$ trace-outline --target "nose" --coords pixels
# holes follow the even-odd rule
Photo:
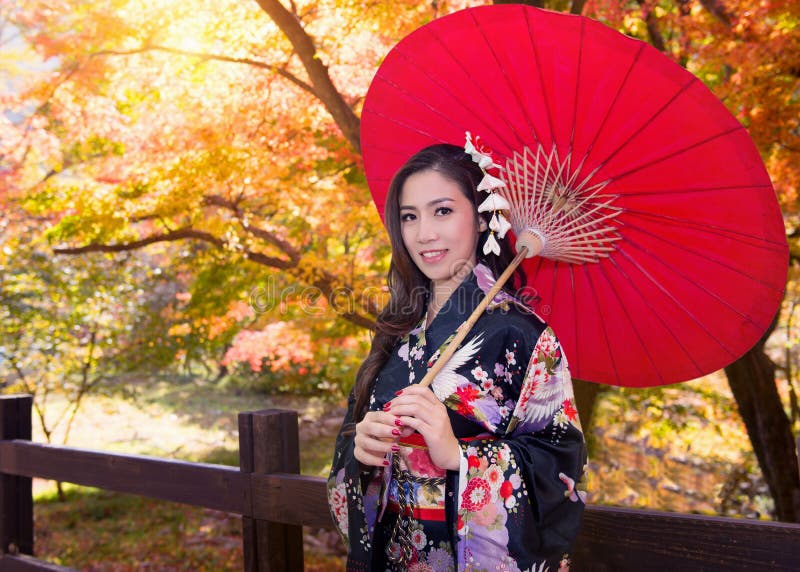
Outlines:
[[[438,239],[438,235],[435,222],[432,217],[423,216],[420,217],[417,227],[417,241],[420,243],[427,243]]]

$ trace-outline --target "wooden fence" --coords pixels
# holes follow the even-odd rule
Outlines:
[[[324,479],[299,475],[299,444],[297,414],[292,411],[270,410],[239,413],[240,468],[45,445],[31,442],[31,396],[0,396],[0,571],[64,571],[69,569],[34,559],[34,537],[32,477],[45,478],[214,509],[241,516],[245,571],[303,571],[302,526],[332,528],[326,499]],[[608,571],[727,570],[800,570],[800,525],[605,507],[588,506],[571,570]]]

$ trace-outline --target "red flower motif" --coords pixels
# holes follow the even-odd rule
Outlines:
[[[572,400],[568,399],[562,403],[563,410],[565,415],[572,421],[576,420],[577,415],[577,411],[573,404]]]
[[[477,468],[481,465],[480,464],[478,457],[474,455],[470,455],[469,457],[468,455],[468,468],[470,469]]]
[[[462,504],[465,509],[471,512],[476,512],[482,509],[490,501],[491,495],[491,491],[488,483],[484,480],[480,478],[473,478],[468,483],[465,490],[462,495]]]
[[[513,492],[513,484],[509,481],[505,481],[501,486],[499,492],[503,499],[507,499]]]
[[[465,403],[469,403],[475,400],[478,396],[479,392],[476,386],[470,384],[468,385],[457,388],[456,392],[461,402]]]
[[[479,395],[478,389],[472,385],[457,388],[456,393],[459,399],[457,410],[460,415],[467,417],[472,416],[474,408],[471,404]]]
[[[457,519],[457,529],[459,530],[463,529],[464,525],[464,523],[461,515],[459,515]]]

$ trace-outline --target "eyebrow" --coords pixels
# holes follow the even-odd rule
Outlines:
[[[442,198],[434,199],[426,204],[425,206],[434,206],[441,203],[446,202],[452,202],[455,200],[447,196]],[[401,205],[399,210],[416,210],[417,207],[409,205]]]

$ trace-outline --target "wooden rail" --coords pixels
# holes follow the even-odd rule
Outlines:
[[[31,477],[41,477],[224,511],[242,516],[245,571],[299,571],[303,569],[302,526],[332,528],[326,497],[324,479],[299,475],[298,419],[295,412],[273,410],[239,413],[240,468],[110,453],[31,443],[30,411],[32,402],[29,396],[0,396],[0,571],[64,571],[70,569],[33,559],[33,509]],[[800,525],[606,507],[589,506],[575,550],[573,570],[602,572],[692,570],[800,570]]]

